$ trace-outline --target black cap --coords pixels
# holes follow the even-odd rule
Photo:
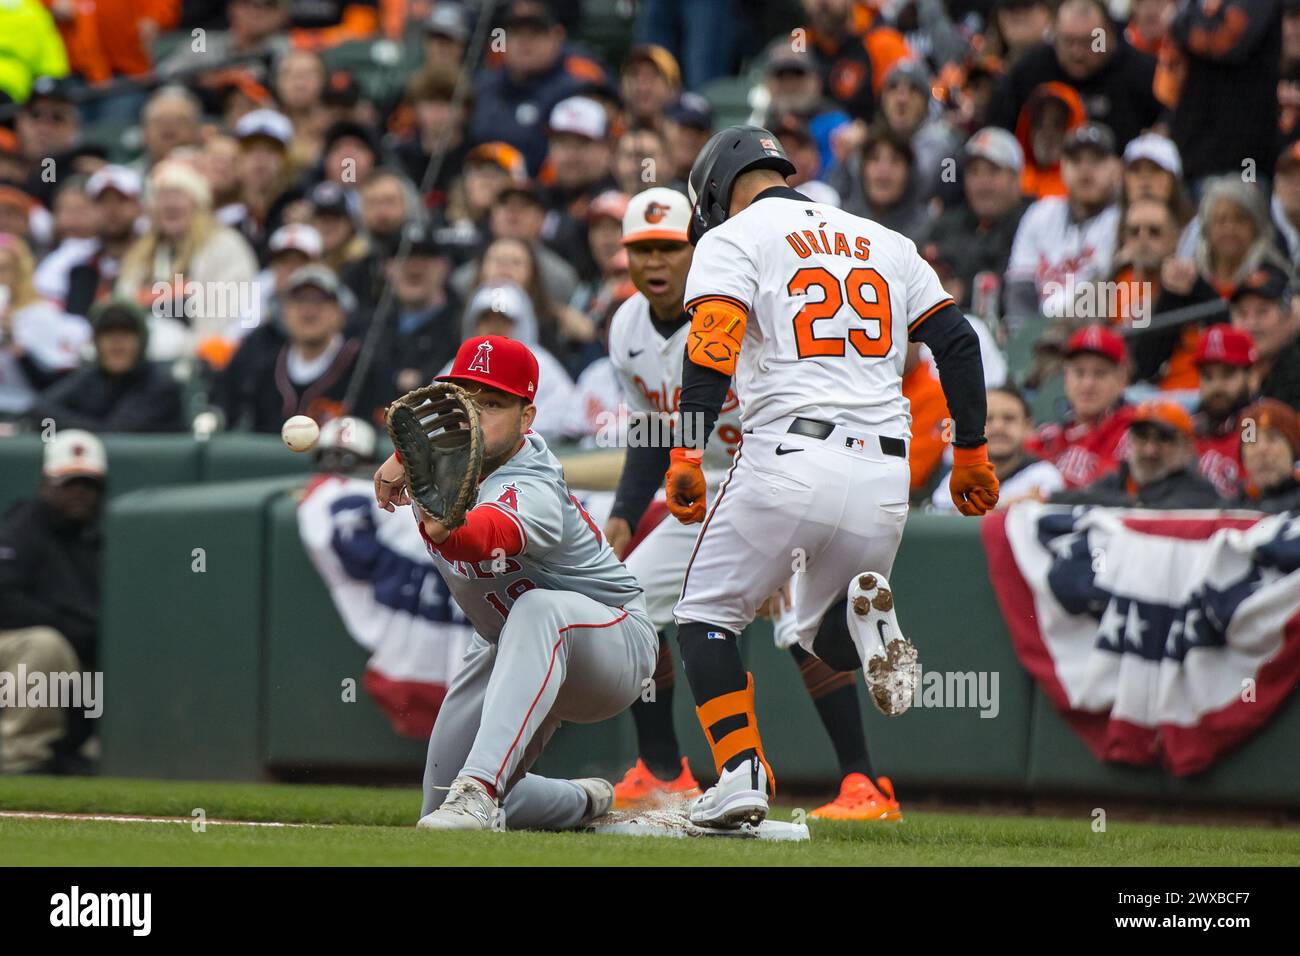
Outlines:
[[[797,71],[805,74],[815,72],[816,64],[810,53],[803,49],[796,49],[791,43],[789,37],[783,37],[770,44],[766,51],[767,57],[764,70],[768,75],[789,71]]]
[[[548,4],[539,0],[513,0],[505,9],[501,21],[505,27],[532,27],[540,29],[550,29],[558,23]]]
[[[769,117],[766,127],[773,132],[783,141],[789,138],[796,139],[806,142],[811,142],[813,138],[808,124],[798,114],[788,112],[781,114],[775,114]]]
[[[96,334],[111,329],[129,329],[143,336],[147,329],[147,318],[142,308],[133,301],[117,298],[112,298],[100,302],[93,306],[88,317],[89,322]]]
[[[1064,154],[1068,156],[1089,149],[1111,157],[1118,156],[1114,134],[1108,127],[1102,124],[1089,122],[1077,127],[1066,135],[1062,149]]]
[[[1270,301],[1279,302],[1290,301],[1290,278],[1286,272],[1275,266],[1266,264],[1248,275],[1234,290],[1229,298],[1234,304],[1247,295],[1255,295]]]
[[[522,182],[509,182],[498,193],[497,203],[502,204],[512,196],[519,196],[526,199],[541,208],[545,208],[545,204],[540,195],[537,186],[529,180]]]
[[[341,138],[354,138],[362,141],[378,160],[381,155],[380,143],[374,131],[367,125],[351,120],[341,120],[332,124],[326,131],[324,138],[323,151],[327,153]]]
[[[345,69],[335,69],[328,74],[321,96],[321,102],[327,106],[347,108],[355,106],[361,100],[361,91],[353,74]]]
[[[665,119],[686,127],[706,132],[712,131],[714,118],[712,106],[704,96],[693,92],[684,92],[677,101],[664,110]]]
[[[447,254],[435,230],[425,223],[410,222],[402,229],[402,239],[405,250],[405,256],[441,257]]]
[[[337,183],[328,180],[318,183],[311,191],[307,199],[316,213],[336,214],[351,217],[351,211],[345,190]]]
[[[42,76],[35,79],[31,88],[28,104],[38,99],[51,99],[69,103],[74,102],[71,82],[66,78],[59,78],[47,76]]]

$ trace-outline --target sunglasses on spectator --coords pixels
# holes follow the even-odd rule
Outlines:
[[[33,120],[40,122],[61,123],[69,123],[73,121],[75,117],[75,111],[71,110],[47,109],[37,109],[30,110],[29,114]]]
[[[1125,226],[1125,235],[1131,237],[1136,237],[1146,235],[1158,238],[1164,235],[1166,231],[1163,226],[1152,224],[1134,224]]]
[[[1139,441],[1152,441],[1169,445],[1176,444],[1180,438],[1179,434],[1156,427],[1138,425],[1129,430],[1131,439]]]

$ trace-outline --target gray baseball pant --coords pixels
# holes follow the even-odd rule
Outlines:
[[[575,828],[587,811],[586,791],[572,782],[526,773],[562,721],[594,724],[623,712],[641,693],[654,672],[659,642],[640,595],[621,608],[607,606],[576,592],[533,589],[516,600],[495,645],[476,634],[444,700],[430,738],[423,787],[422,817],[441,805],[451,781],[463,774],[493,783],[501,804],[506,828],[559,830]]]

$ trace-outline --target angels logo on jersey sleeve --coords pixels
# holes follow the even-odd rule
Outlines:
[[[498,502],[504,503],[517,512],[519,508],[518,499],[518,490],[516,484],[512,482],[504,487],[501,494],[497,499]]]

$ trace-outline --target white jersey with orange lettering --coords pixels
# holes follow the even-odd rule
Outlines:
[[[909,474],[906,452],[912,420],[901,388],[909,334],[952,301],[911,240],[877,223],[813,201],[786,187],[767,191],[739,213],[703,234],[697,243],[686,287],[687,310],[693,313],[711,298],[728,301],[748,315],[732,382],[740,403],[743,438],[730,473],[711,500],[673,612],[677,623],[701,622],[739,632],[753,620],[758,605],[788,580],[792,580],[793,620],[785,623],[786,638],[810,650],[826,611],[846,594],[846,581],[866,570],[889,576],[908,512]]]
[[[682,360],[690,330],[687,322],[666,338],[655,328],[648,300],[639,291],[626,300],[615,313],[610,322],[608,345],[609,354],[619,380],[629,415],[644,413],[670,414],[677,412],[682,383]],[[711,487],[726,473],[741,437],[739,404],[733,389],[723,404],[713,438],[707,447],[702,462],[702,468]]]
[[[875,222],[798,196],[792,189],[777,196],[765,196],[702,236],[695,251],[685,293],[688,312],[711,297],[729,300],[749,314],[734,377],[745,431],[794,415],[869,429],[878,434],[901,439],[910,437],[910,416],[901,383],[910,331],[952,299],[910,239]]]
[[[638,292],[624,302],[611,319],[608,347],[629,414],[677,412],[681,389],[682,361],[690,328],[687,322],[666,338],[655,328],[648,300]],[[679,597],[687,563],[699,529],[698,525],[684,525],[669,517],[656,525],[626,558],[626,566],[644,589],[647,614],[658,630],[672,623],[672,609]],[[728,469],[741,438],[738,400],[732,390],[724,402],[712,440],[708,443],[702,462],[709,494],[715,493]]]

